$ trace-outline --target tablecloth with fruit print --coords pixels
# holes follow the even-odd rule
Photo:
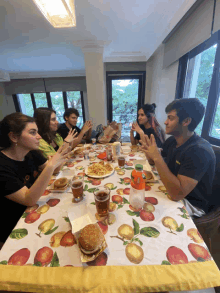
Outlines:
[[[105,236],[108,247],[92,262],[82,263],[75,236],[72,233],[70,222],[67,212],[70,206],[75,204],[72,201],[72,194],[70,189],[63,193],[54,193],[47,189],[36,205],[27,208],[0,252],[0,269],[5,273],[12,270],[15,278],[17,272],[24,267],[29,267],[29,271],[37,278],[45,269],[56,275],[55,269],[59,270],[59,274],[72,274],[70,268],[66,271],[60,267],[74,267],[74,272],[82,272],[79,278],[73,282],[69,289],[65,285],[64,292],[77,287],[77,282],[82,281],[82,293],[85,284],[82,280],[85,276],[85,269],[92,266],[97,268],[90,268],[90,273],[98,269],[99,283],[95,287],[93,277],[89,286],[89,292],[97,292],[101,285],[106,291],[114,292],[115,288],[121,288],[122,292],[133,292],[132,283],[141,292],[176,290],[191,290],[220,286],[220,274],[202,238],[181,202],[174,202],[169,199],[165,188],[159,179],[154,183],[146,183],[145,192],[145,204],[141,210],[136,210],[129,204],[130,182],[131,172],[134,167],[134,161],[144,155],[139,152],[127,155],[125,168],[120,169],[115,161],[113,165],[115,170],[114,174],[104,179],[93,179],[86,176],[84,172],[86,166],[100,160],[96,157],[98,153],[104,150],[102,145],[90,150],[96,155],[90,160],[84,160],[82,154],[72,157],[57,177],[63,177],[72,178],[74,172],[84,176],[84,194],[87,199],[88,205],[92,212],[96,214],[97,222]],[[110,213],[108,219],[100,219],[96,213],[93,192],[98,185],[107,185],[111,191]],[[15,287],[13,278],[2,280],[0,275],[0,290],[24,290],[32,292],[29,287],[25,287],[24,282],[19,281]],[[48,281],[51,277],[49,272],[49,279],[31,283],[31,289],[48,291],[49,284],[54,284],[55,279]],[[127,283],[118,280],[117,275],[112,276],[112,272],[107,269],[108,266],[121,272],[122,268],[130,273],[123,277]],[[107,280],[102,278],[104,268],[109,271]],[[57,291],[64,281],[62,278],[57,287],[52,288]],[[131,274],[134,270],[138,274],[134,279]],[[147,276],[141,280],[142,278],[147,271]],[[196,276],[192,279],[192,271]],[[55,177],[51,179],[50,184],[54,181]],[[115,282],[109,282],[113,277]],[[155,277],[157,281],[151,282]],[[173,274],[174,278],[168,278]],[[141,277],[138,272],[142,272]]]

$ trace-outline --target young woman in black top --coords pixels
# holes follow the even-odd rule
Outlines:
[[[165,140],[165,133],[164,131],[158,122],[155,116],[155,112],[156,104],[154,103],[152,104],[147,104],[143,105],[143,107],[138,110],[138,123],[136,122],[133,123],[132,126],[130,133],[130,138],[132,145],[134,145],[138,144],[139,140],[143,140],[144,139],[144,135],[148,135],[149,139],[151,134],[153,134],[156,140],[157,145],[160,149]],[[134,131],[136,131],[136,135],[134,138]]]
[[[0,242],[4,242],[6,240],[27,206],[33,206],[43,194],[52,176],[66,160],[70,150],[70,148],[64,149],[62,146],[51,159],[47,161],[38,150],[39,146],[39,141],[41,137],[38,133],[38,129],[36,124],[34,118],[26,116],[21,113],[14,113],[6,116],[0,123],[0,206],[1,204],[0,221],[2,228],[0,234]]]

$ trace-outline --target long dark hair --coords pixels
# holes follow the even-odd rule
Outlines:
[[[0,120],[0,148],[3,149],[9,148],[12,144],[12,143],[8,135],[11,132],[18,136],[19,137],[25,128],[27,124],[27,123],[31,123],[35,122],[35,119],[33,118],[18,112],[14,113],[13,113],[6,116],[4,118],[1,122]]]
[[[156,104],[154,103],[152,104],[147,104],[143,105],[140,109],[144,109],[143,110],[148,119],[151,126],[154,130],[157,136],[160,140],[162,144],[164,143],[166,138],[165,137],[165,133],[163,129],[157,120],[155,114]]]
[[[50,121],[52,113],[55,113],[56,115],[56,111],[50,108],[42,107],[38,107],[40,108],[35,109],[34,113],[34,117],[38,128],[38,132],[43,139],[49,144],[51,143],[56,136],[56,132],[51,131],[50,128]]]

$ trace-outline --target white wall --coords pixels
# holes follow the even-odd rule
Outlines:
[[[15,107],[14,105],[12,96],[6,95],[5,90],[5,88],[3,83],[0,83],[0,120],[2,120],[5,116],[14,112],[17,112],[15,111]]]
[[[161,45],[147,62],[146,65],[146,80],[145,99],[145,103],[154,103],[157,105],[156,112],[156,116],[160,124],[164,129],[164,121],[166,120],[166,116],[165,109],[167,105],[175,99],[176,83],[177,79],[178,67],[178,61],[172,64],[168,67],[162,70],[163,63],[164,49],[164,45]]]

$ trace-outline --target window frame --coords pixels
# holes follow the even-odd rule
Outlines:
[[[23,94],[24,93],[19,93],[17,94],[14,94],[12,95],[16,111],[16,112],[20,112],[22,113],[20,104],[19,100],[18,95],[19,94]],[[84,102],[83,91],[80,91],[81,105],[82,103],[82,109],[83,123],[85,123],[85,111]],[[42,92],[47,94],[46,95],[46,96],[48,107],[49,108],[53,109],[52,104],[52,102],[50,92]],[[64,106],[64,110],[68,109],[69,108],[68,106],[67,99],[67,95],[66,91],[62,91]],[[43,93],[41,92],[36,92],[34,93],[25,93],[26,94],[30,94],[31,96],[32,105],[34,110],[36,109],[36,104],[34,94],[37,93]]]
[[[138,110],[144,105],[145,95],[145,89],[146,75],[146,71],[107,71],[106,74],[106,82],[107,102],[107,118],[109,122],[112,122],[112,80],[119,80],[134,79],[139,79],[138,97],[137,116],[138,114]]]
[[[210,38],[189,52],[179,59],[179,64],[177,78],[176,88],[175,99],[179,99],[183,98],[184,88],[186,80],[186,75],[188,67],[189,60],[199,54],[208,49],[215,44],[217,44],[216,54],[215,57],[213,71],[208,97],[207,104],[201,135],[201,137],[205,139],[214,145],[220,146],[220,138],[218,139],[209,135],[209,131],[210,131],[214,121],[216,109],[219,99],[220,67],[220,31],[215,32]]]

